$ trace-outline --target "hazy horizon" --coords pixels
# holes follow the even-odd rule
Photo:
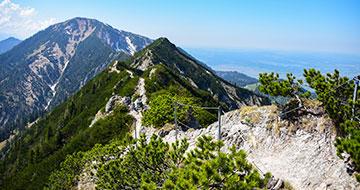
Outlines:
[[[255,78],[258,78],[258,74],[264,72],[274,72],[279,73],[281,77],[285,77],[285,73],[292,73],[296,76],[302,78],[303,70],[304,69],[314,68],[319,70],[324,73],[332,72],[336,69],[339,70],[342,76],[346,76],[350,78],[359,74],[360,72],[360,55],[323,52],[312,52],[290,51],[286,51],[251,49],[230,49],[208,48],[183,48],[189,53],[197,59],[211,67],[212,69],[222,71],[237,71],[248,75]]]

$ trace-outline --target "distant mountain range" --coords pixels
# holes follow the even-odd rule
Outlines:
[[[23,118],[33,120],[41,113],[56,106],[78,90],[89,80],[108,66],[114,60],[124,60],[138,51],[142,49],[152,42],[151,39],[135,34],[129,32],[118,30],[108,25],[93,19],[81,18],[76,18],[57,24],[53,25],[25,40],[10,50],[0,55],[0,130],[4,133],[8,133],[11,128],[22,126],[28,121]]]
[[[1,41],[0,42],[0,54],[1,54],[11,49],[15,46],[19,44],[20,42],[21,44],[21,40],[18,39],[13,37],[10,37]]]
[[[216,74],[234,85],[242,87],[244,87],[247,85],[256,83],[259,81],[256,79],[239,72],[235,71],[216,71]]]

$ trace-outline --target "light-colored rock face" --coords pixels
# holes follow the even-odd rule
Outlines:
[[[96,33],[97,36],[105,43],[109,46],[116,51],[121,51],[126,53],[130,55],[133,55],[138,51],[142,49],[148,45],[152,42],[152,40],[145,37],[133,34],[129,32],[124,31],[115,29],[108,25],[102,25]]]
[[[140,57],[139,59],[135,60],[134,61],[131,65],[131,67],[138,69],[142,71],[144,71],[148,69],[150,67],[154,65],[153,61],[152,60],[152,52],[149,50],[147,50],[144,55],[145,56]]]
[[[221,82],[221,84],[224,88],[229,97],[233,100],[240,99],[237,94],[236,91],[235,87],[228,85],[223,82]],[[237,102],[237,103],[239,107],[241,106],[239,102]]]
[[[229,147],[234,145],[238,149],[244,149],[248,154],[248,160],[254,164],[263,172],[271,172],[276,178],[280,178],[288,182],[296,189],[359,189],[360,185],[355,179],[346,172],[346,164],[336,154],[336,149],[334,145],[335,133],[331,121],[324,116],[319,117],[311,116],[304,116],[295,124],[291,124],[278,119],[276,106],[269,106],[265,107],[244,107],[240,110],[229,112],[222,116],[222,139],[225,145],[222,150],[227,151]],[[195,130],[179,131],[178,135],[178,139],[187,138],[190,144],[190,148],[194,148],[196,139],[202,135],[208,135],[216,137],[219,124],[215,123],[206,128]],[[175,142],[175,130],[171,130],[163,139],[168,142]],[[160,132],[152,128],[143,128],[143,132],[149,137],[154,133]]]
[[[130,112],[129,114],[135,118],[135,127],[133,133],[133,137],[135,138],[139,138],[140,134],[140,130],[141,131],[143,127],[142,124],[143,112],[144,110],[149,108],[149,106],[147,104],[147,99],[145,86],[145,82],[144,78],[140,78],[136,87],[135,94],[139,94],[139,98],[133,103],[131,104],[134,105],[130,107]]]
[[[136,51],[137,48],[135,44],[132,43],[131,39],[127,36],[128,37],[125,37],[127,45],[128,43],[128,48],[127,48],[131,55],[134,55]]]
[[[73,25],[68,25],[64,28],[58,28],[59,32],[63,32],[67,40],[66,42],[65,51],[61,50],[58,43],[49,41],[39,46],[39,48],[34,50],[31,54],[27,55],[27,61],[31,63],[28,66],[34,74],[38,76],[51,90],[52,96],[46,97],[47,101],[47,105],[45,107],[46,110],[50,104],[52,99],[56,94],[56,88],[68,65],[70,60],[74,55],[76,51],[76,47],[93,33],[96,27],[95,27],[87,20],[76,20],[78,26],[74,27]],[[32,83],[25,89],[30,93],[26,100],[27,105],[32,106],[35,102],[33,97],[35,93],[32,93]]]
[[[156,72],[157,69],[156,68],[152,68],[149,74],[149,78],[152,79],[152,78]]]

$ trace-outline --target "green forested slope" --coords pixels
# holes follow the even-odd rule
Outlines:
[[[33,126],[18,136],[1,162],[1,177],[2,175],[1,187],[8,189],[40,189],[46,182],[51,171],[58,167],[60,162],[64,159],[66,155],[82,150],[87,150],[92,147],[97,143],[104,144],[116,136],[125,134],[128,131],[133,119],[127,115],[125,108],[119,109],[110,120],[101,122],[99,124],[89,128],[90,123],[97,111],[104,107],[107,101],[111,96],[115,89],[113,88],[118,82],[122,80],[126,83],[131,80],[127,72],[122,72],[118,74],[114,72],[110,73],[105,71],[92,80],[87,84],[77,93],[67,101],[56,108],[52,112],[41,119]],[[121,87],[115,90],[121,90]],[[134,89],[135,85],[133,85],[132,90]]]

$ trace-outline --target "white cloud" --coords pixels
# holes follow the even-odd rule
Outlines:
[[[52,24],[54,24],[56,20],[54,18],[42,19],[44,20],[37,19],[37,13],[35,8],[22,6],[19,4],[14,3],[10,0],[3,0],[0,4],[0,33],[11,35],[22,38],[26,38],[32,35],[38,31],[47,27]]]
[[[26,8],[28,9],[24,9],[20,11],[20,15],[23,16],[27,17],[25,16],[31,16],[35,14],[35,9],[33,8]]]

